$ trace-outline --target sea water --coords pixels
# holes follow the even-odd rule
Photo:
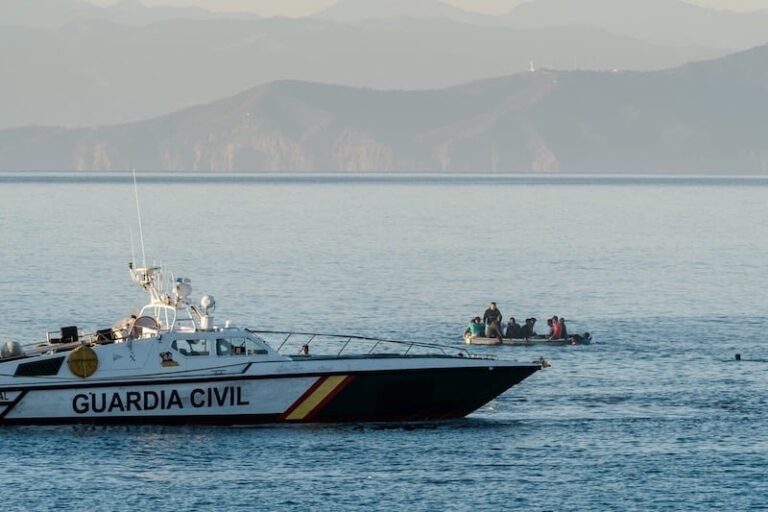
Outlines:
[[[127,262],[143,260],[142,233],[147,263],[164,265],[176,277],[191,277],[196,296],[205,292],[217,297],[216,319],[263,329],[334,332],[435,341],[460,349],[464,325],[493,299],[506,317],[538,317],[540,333],[548,316],[564,315],[571,332],[592,331],[595,344],[575,347],[479,347],[473,351],[526,362],[546,356],[553,364],[464,420],[440,423],[274,426],[243,428],[155,427],[17,427],[0,429],[0,476],[3,510],[478,510],[760,510],[768,508],[768,337],[766,333],[768,180],[757,178],[675,178],[448,176],[284,176],[138,175],[143,231],[138,228],[133,184],[129,175],[0,174],[0,297],[2,301],[1,341],[33,342],[64,325],[105,327],[142,305],[143,293],[129,281]]]

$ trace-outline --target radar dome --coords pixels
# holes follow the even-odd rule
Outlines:
[[[191,280],[187,278],[177,278],[174,287],[174,293],[179,300],[185,301],[188,299],[192,292]]]
[[[0,359],[16,357],[21,357],[25,355],[22,347],[20,343],[12,341],[7,341],[0,349]]]
[[[201,306],[206,314],[212,313],[215,309],[215,305],[216,306],[214,297],[210,295],[206,295],[201,298]]]

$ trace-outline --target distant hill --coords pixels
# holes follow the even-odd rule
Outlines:
[[[531,172],[689,173],[768,174],[768,45],[724,58],[659,72],[565,72],[541,71],[482,81],[441,90],[417,91],[381,91],[294,81],[279,82],[251,89],[234,97],[146,121],[122,125],[83,129],[33,127],[0,131],[0,170],[114,170],[223,171]]]
[[[126,26],[100,21],[80,21],[55,30],[6,27],[0,31],[0,128],[37,124],[73,126],[120,123],[152,117],[235,94],[254,85],[288,78],[378,88],[438,88],[469,81],[527,70],[532,59],[538,67],[565,69],[657,69],[724,54],[723,50],[663,47],[585,27],[561,28],[525,31],[477,26],[440,19],[410,19],[374,21],[353,25],[321,20],[274,18],[251,22],[234,20],[166,21],[144,26]]]
[[[764,0],[686,0],[686,2],[718,10],[727,10],[741,12],[755,11],[768,9],[768,3]]]
[[[438,0],[340,0],[335,4],[318,12],[314,16],[320,18],[344,22],[355,22],[378,19],[393,19],[402,17],[423,18],[441,18],[470,23],[487,24],[494,22],[493,17],[463,10]]]
[[[741,13],[715,10],[676,0],[532,0],[518,6],[503,18],[508,26],[527,29],[573,25],[583,25],[595,27],[659,44],[688,46],[699,45],[738,49],[747,48],[768,43],[768,11]]]
[[[661,45],[718,47],[738,50],[768,43],[768,3],[763,0],[731,0],[727,2],[712,0],[521,0],[511,3],[512,11],[505,15],[485,15],[472,11],[469,2],[465,10],[440,0],[339,0],[337,3],[316,13],[315,17],[350,23],[376,19],[394,19],[402,17],[425,18],[440,18],[486,26],[507,26],[520,29],[533,29],[572,26],[587,26]],[[717,9],[715,5],[727,5],[728,9]],[[763,1],[763,11],[754,8]]]
[[[174,19],[211,19],[224,18],[257,19],[256,15],[249,13],[217,13],[194,7],[170,7],[163,6],[149,7],[137,0],[121,0],[103,7],[79,0],[1,0],[0,5],[0,25],[40,28],[49,28],[60,27],[79,20],[99,20],[122,24],[134,24],[139,25]]]

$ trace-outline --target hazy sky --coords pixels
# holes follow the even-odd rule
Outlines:
[[[140,0],[147,5],[168,5],[197,6],[216,11],[236,10],[245,11],[253,11],[265,16],[281,15],[286,16],[300,16],[307,15],[333,4],[337,0]],[[449,3],[467,10],[496,14],[508,11],[523,0],[443,0]],[[687,0],[690,2],[717,8],[737,10],[768,9],[768,0]],[[88,0],[94,3],[103,5],[112,3],[116,0]]]
[[[334,4],[338,0],[140,0],[147,5],[160,5],[197,6],[216,11],[253,11],[266,16],[276,15],[293,16],[304,16],[315,12]],[[523,0],[446,0],[446,2],[468,10],[491,13],[499,13],[506,12]],[[93,3],[103,5],[114,3],[115,0],[87,0]]]

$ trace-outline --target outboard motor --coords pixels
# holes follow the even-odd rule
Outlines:
[[[7,341],[0,349],[0,359],[16,358],[25,356],[24,351],[20,343],[12,341]]]

